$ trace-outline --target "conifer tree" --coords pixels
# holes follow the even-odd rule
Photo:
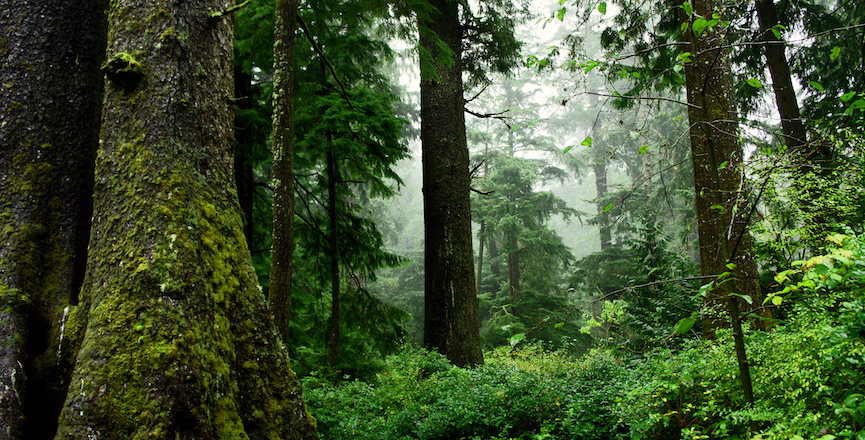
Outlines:
[[[216,0],[178,3],[125,0],[110,3],[107,60],[104,68],[107,78],[94,195],[93,225],[86,271],[78,307],[70,313],[65,329],[70,346],[79,348],[56,439],[113,438],[198,438],[303,439],[316,438],[314,422],[304,408],[301,392],[254,274],[245,242],[232,173],[232,2]]]

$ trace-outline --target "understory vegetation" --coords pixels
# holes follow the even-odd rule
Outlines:
[[[604,344],[576,357],[567,347],[552,349],[541,343],[518,343],[511,347],[498,347],[485,353],[486,363],[473,369],[454,368],[442,355],[409,346],[386,359],[385,366],[372,381],[348,380],[335,383],[313,373],[304,380],[309,411],[317,418],[322,439],[674,439],[863,439],[865,431],[865,236],[836,234],[828,238],[825,254],[793,263],[790,268],[774,275],[780,287],[768,301],[780,302],[775,314],[784,317],[773,323],[768,331],[745,329],[756,403],[750,407],[743,405],[730,330],[720,330],[715,341],[675,334],[672,327],[661,345],[644,353],[634,353],[626,345]]]

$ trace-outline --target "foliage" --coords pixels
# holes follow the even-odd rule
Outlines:
[[[485,355],[486,364],[472,369],[454,368],[442,356],[419,349],[408,349],[388,359],[388,365],[373,383],[354,381],[333,385],[315,376],[305,379],[308,407],[318,420],[322,439],[430,439],[453,438],[501,440],[520,439],[580,438],[586,440],[611,438],[623,428],[609,409],[618,393],[612,389],[623,385],[624,368],[603,357],[574,364],[563,351],[549,352],[532,345],[515,350],[501,348]]]

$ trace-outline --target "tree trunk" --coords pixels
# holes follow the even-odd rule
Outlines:
[[[97,157],[93,223],[86,274],[77,311],[69,319],[65,331],[80,344],[67,399],[60,417],[57,439],[212,438],[289,439],[316,438],[314,423],[303,406],[301,391],[257,282],[245,243],[232,170],[232,28],[230,15],[217,15],[234,5],[229,0],[200,0],[184,2],[121,0],[110,3],[107,74],[99,153]]]
[[[605,211],[605,207],[601,201],[606,196],[608,186],[607,183],[606,158],[602,157],[597,157],[593,165],[594,171],[598,204],[597,208],[598,214],[598,220],[601,250],[605,250],[611,246],[611,228],[609,222],[609,215]]]
[[[234,131],[236,142],[234,161],[235,181],[237,188],[239,202],[244,223],[244,233],[248,247],[254,250],[253,235],[254,185],[253,167],[251,162],[253,149],[254,136],[250,127],[236,126]],[[239,109],[253,109],[252,88],[252,77],[236,65],[234,69],[235,77],[235,103]]]
[[[491,236],[487,239],[489,250],[490,269],[490,273],[497,277],[501,275],[501,267],[498,256],[499,258],[498,246],[495,238]]]
[[[25,2],[0,0],[0,142],[0,300],[0,439],[52,439],[69,381],[74,354],[70,351],[65,327],[67,318],[78,301],[78,293],[84,274],[92,208],[93,163],[98,143],[102,82],[100,70],[105,44],[105,1],[70,2],[46,0]]]
[[[509,246],[511,250],[507,255],[510,298],[512,303],[517,302],[520,286],[520,271],[519,262],[518,243],[516,239],[512,238],[509,241]]]
[[[337,214],[337,204],[336,183],[338,175],[333,149],[333,144],[328,134],[328,143],[331,147],[327,154],[328,204],[328,225],[329,257],[331,281],[331,316],[328,337],[327,354],[326,358],[328,366],[335,370],[338,362],[338,357],[340,333],[340,286]]]
[[[276,0],[275,17],[273,125],[273,225],[272,254],[268,300],[284,344],[289,342],[290,305],[292,282],[292,261],[294,249],[294,181],[293,158],[294,114],[294,81],[295,77],[294,54],[294,39],[297,27],[297,0]]]
[[[483,363],[479,337],[478,304],[475,288],[471,231],[469,158],[466,140],[461,62],[461,41],[462,33],[456,2],[445,0],[432,0],[430,5],[436,9],[428,21],[419,21],[420,45],[431,57],[421,59],[421,126],[425,235],[425,308],[424,345],[445,354],[450,361],[459,366]],[[449,54],[440,54],[437,38],[452,51],[450,63],[439,63],[441,57],[447,58]],[[437,79],[428,71],[434,67]]]
[[[695,36],[690,27],[685,36],[690,45],[693,61],[685,64],[685,76],[689,107],[690,137],[695,186],[700,252],[701,274],[706,275],[720,275],[726,272],[733,273],[725,282],[718,281],[705,299],[709,311],[704,326],[707,336],[713,337],[715,329],[728,325],[720,314],[712,310],[726,305],[731,318],[743,389],[746,401],[753,404],[749,368],[745,354],[737,300],[733,293],[759,298],[757,274],[745,217],[747,213],[743,180],[743,155],[738,136],[738,125],[730,63],[721,32],[717,29],[706,29],[701,36]],[[693,3],[695,15],[710,17],[716,9],[712,0],[697,0]],[[690,23],[690,19],[682,11],[684,21]],[[730,263],[736,264],[731,271],[726,265]]]
[[[801,118],[797,101],[785,52],[785,43],[772,32],[772,28],[779,23],[773,0],[757,0],[756,5],[757,14],[761,36],[765,44],[765,54],[768,68],[770,73],[778,111],[780,115],[784,142],[791,150],[799,150],[807,143],[805,126]]]
[[[485,228],[485,221],[481,220],[479,233],[478,234],[479,245],[477,267],[476,286],[476,290],[479,294],[481,290],[482,275],[484,252]]]

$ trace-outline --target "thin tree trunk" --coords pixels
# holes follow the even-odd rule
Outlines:
[[[331,147],[327,154],[328,204],[328,232],[329,250],[328,248],[331,280],[331,315],[328,338],[327,354],[326,358],[328,366],[335,370],[338,362],[338,357],[340,333],[340,286],[337,214],[337,203],[336,182],[339,178],[330,135],[328,135],[328,143]]]
[[[519,263],[518,241],[514,238],[509,238],[509,246],[510,250],[507,255],[510,298],[512,303],[516,302],[518,298],[520,287],[520,279],[521,277]]]
[[[421,126],[425,235],[425,306],[424,345],[445,354],[450,361],[459,366],[478,364],[483,362],[479,336],[478,305],[475,287],[471,231],[469,159],[465,129],[461,58],[462,31],[459,20],[456,2],[445,0],[432,0],[430,5],[436,10],[427,21],[419,20],[420,44],[431,57],[421,59]],[[452,51],[452,63],[439,64],[440,50],[436,37]],[[434,68],[438,78],[434,78],[429,72],[429,68]]]
[[[106,1],[63,2],[50,0],[22,1],[0,0],[0,181],[0,364],[0,439],[52,439],[69,382],[74,354],[70,349],[66,324],[78,301],[78,291],[84,276],[92,209],[93,165],[98,143],[102,85],[101,65],[106,39],[105,16]]]
[[[479,245],[477,267],[476,286],[476,290],[479,294],[481,290],[482,274],[484,255],[485,226],[485,221],[481,219],[480,225],[480,229],[478,235]]]
[[[611,229],[609,221],[609,216],[601,202],[608,192],[606,162],[606,158],[602,157],[597,157],[593,166],[594,171],[598,204],[597,206],[600,243],[601,250],[608,249],[611,245],[612,240],[611,233]]]
[[[284,343],[289,344],[289,331],[292,278],[292,261],[294,249],[294,181],[293,158],[294,116],[294,83],[295,77],[294,54],[294,38],[297,27],[297,0],[276,0],[275,15],[273,126],[273,247],[268,295],[269,305]]]
[[[77,312],[67,320],[66,331],[80,346],[56,439],[156,439],[199,438],[300,439],[315,438],[314,423],[304,408],[298,383],[258,285],[245,242],[233,179],[232,32],[231,17],[217,14],[234,6],[230,0],[197,0],[179,3],[136,0],[110,2],[107,76],[94,195],[93,224],[85,279]]]
[[[499,258],[498,246],[495,238],[491,236],[488,239],[489,254],[490,266],[490,270],[493,275],[497,277],[501,275],[501,267],[498,256]]]
[[[254,250],[253,237],[254,180],[251,160],[254,137],[249,127],[235,126],[235,157],[234,168],[238,197],[244,222],[244,233],[248,246]],[[235,65],[235,103],[239,109],[253,109],[252,90],[252,77],[239,67]]]
[[[720,275],[727,272],[732,273],[724,283],[719,280],[704,300],[709,311],[703,327],[708,337],[713,337],[715,329],[728,325],[720,314],[712,310],[726,304],[733,329],[742,387],[746,402],[753,403],[750,375],[741,327],[737,298],[729,294],[749,295],[755,299],[759,297],[757,274],[745,217],[743,154],[738,137],[738,126],[730,63],[721,32],[716,29],[708,29],[698,38],[689,28],[686,35],[694,60],[684,65],[689,108],[690,136],[694,174],[700,249],[701,271],[702,275]],[[694,13],[707,18],[716,10],[713,0],[694,0]],[[690,24],[690,19],[681,12],[683,20]]]
[[[805,126],[801,118],[798,104],[785,52],[785,42],[777,37],[772,30],[778,23],[774,0],[757,0],[756,5],[757,14],[761,36],[765,43],[765,54],[768,68],[770,73],[778,111],[780,115],[784,142],[791,150],[800,150],[807,142],[807,136]]]

